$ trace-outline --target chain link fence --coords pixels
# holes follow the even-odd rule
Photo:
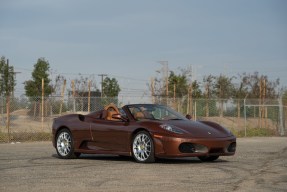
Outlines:
[[[153,97],[125,97],[111,98],[89,97],[46,97],[42,99],[41,97],[30,98],[24,97],[16,97],[8,99],[2,96],[1,101],[0,138],[0,142],[13,142],[36,141],[46,141],[51,140],[51,130],[53,119],[62,115],[76,113],[85,114],[102,109],[109,103],[113,103],[120,107],[126,104],[141,103],[150,103],[163,104],[171,107],[184,115],[189,114],[193,117],[193,120],[204,120],[213,121],[218,123],[233,131],[238,136],[265,136],[286,135],[287,106],[283,106],[279,100],[270,100],[266,101],[256,100],[237,100],[205,99],[177,98]]]
[[[185,98],[164,100],[164,97],[154,101],[157,103],[162,103],[167,105],[184,114],[190,114],[194,120],[212,121],[216,122],[229,129],[238,136],[283,136],[287,134],[285,127],[287,120],[287,106],[282,105],[282,100],[278,99],[271,100],[269,99],[262,100],[258,99],[228,99],[230,100],[222,99],[191,99]]]

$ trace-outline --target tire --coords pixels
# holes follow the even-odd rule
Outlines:
[[[73,137],[71,133],[68,129],[63,129],[59,131],[56,138],[56,149],[57,153],[60,158],[65,159],[77,158],[82,154],[80,153],[75,153],[74,150],[74,146]]]
[[[140,163],[150,163],[155,162],[154,151],[154,147],[153,140],[149,133],[145,131],[140,131],[133,137],[132,144],[132,154],[135,160]]]
[[[211,162],[216,160],[220,157],[218,156],[200,156],[198,157],[201,161],[206,162]]]

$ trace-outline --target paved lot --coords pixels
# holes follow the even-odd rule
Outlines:
[[[136,163],[130,158],[123,158],[115,156],[89,155],[81,156],[81,159],[67,160],[58,159],[55,151],[50,142],[21,143],[15,144],[0,144],[0,191],[19,191],[23,192],[40,191],[148,191],[251,191],[287,191],[287,138],[273,137],[275,138],[246,138],[238,139],[238,147],[236,155],[232,157],[222,157],[214,163],[203,163],[195,158],[191,158],[171,160],[160,160],[153,164],[142,164]]]

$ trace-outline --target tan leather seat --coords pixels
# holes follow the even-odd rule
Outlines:
[[[115,112],[120,113],[116,105],[112,103],[110,103],[110,104],[104,107],[104,110],[113,111],[117,111]]]
[[[143,113],[144,112],[136,112],[135,116],[134,114],[135,119],[140,120],[140,119],[144,119],[145,117]]]
[[[108,115],[108,111],[107,110],[103,110],[100,118],[106,120]]]
[[[117,119],[112,118],[112,115],[117,114],[119,114],[115,111],[108,111],[106,119],[108,120],[112,120],[116,121]]]

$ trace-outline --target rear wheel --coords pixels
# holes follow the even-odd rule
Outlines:
[[[134,158],[137,162],[144,163],[150,163],[155,161],[154,152],[154,146],[153,141],[149,133],[145,131],[140,131],[134,136],[132,144],[132,153]]]
[[[67,129],[61,129],[57,135],[56,140],[56,150],[59,157],[64,159],[75,158],[79,157],[80,155],[80,153],[75,153],[74,150],[74,145],[73,138],[71,132]]]
[[[200,156],[198,157],[201,161],[205,162],[209,162],[217,160],[219,157],[220,156]]]

